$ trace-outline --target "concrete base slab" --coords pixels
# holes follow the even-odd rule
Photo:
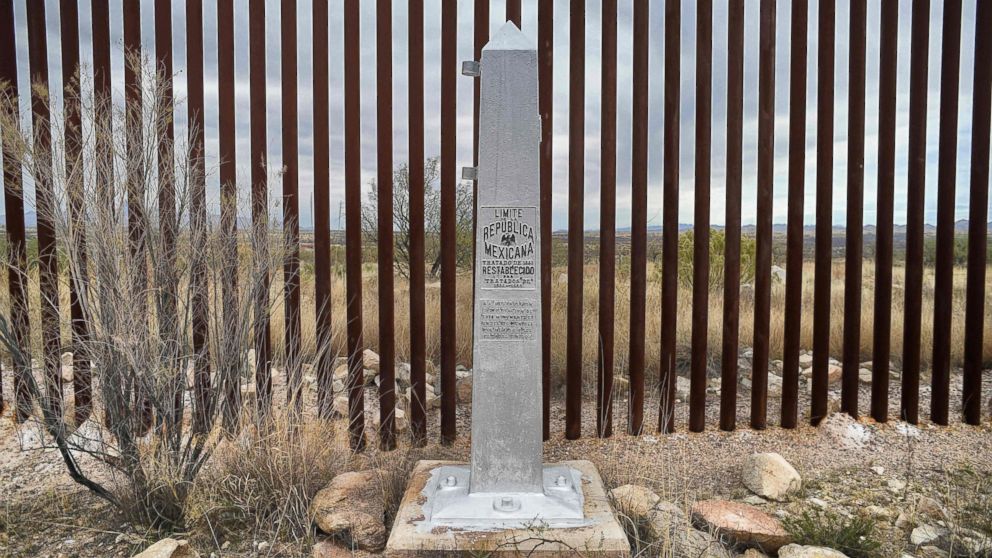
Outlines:
[[[625,557],[630,555],[630,547],[625,533],[613,514],[602,480],[593,464],[588,461],[569,461],[553,465],[570,467],[580,473],[584,498],[583,513],[585,521],[580,525],[565,527],[553,527],[537,522],[526,528],[487,528],[477,525],[470,529],[432,524],[427,521],[424,506],[427,500],[425,493],[433,470],[443,466],[456,466],[461,464],[445,461],[419,461],[414,470],[395,520],[386,548],[386,555],[392,557],[435,556],[477,556],[482,555],[559,557],[564,556]]]

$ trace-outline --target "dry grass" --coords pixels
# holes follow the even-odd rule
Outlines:
[[[309,420],[295,426],[285,415],[274,417],[271,422],[263,426],[246,425],[236,437],[223,443],[218,449],[209,468],[198,482],[187,511],[194,533],[207,534],[214,540],[203,541],[206,545],[219,548],[225,540],[272,541],[288,541],[296,545],[308,545],[313,543],[309,506],[313,496],[336,475],[348,469],[352,457],[345,444],[334,442],[334,424],[317,420]]]
[[[583,343],[584,378],[590,383],[595,382],[598,344],[591,341],[598,337],[598,265],[588,264],[584,272]],[[555,268],[552,272],[552,327],[551,360],[553,378],[564,379],[566,346],[567,296],[566,268]],[[661,292],[659,268],[649,264],[646,313],[646,362],[648,378],[657,378],[659,370],[661,330]],[[470,366],[472,361],[471,324],[472,293],[471,274],[459,274],[457,286],[457,362]],[[617,375],[627,371],[629,338],[629,280],[626,274],[619,272],[616,289],[615,347]],[[843,352],[844,265],[842,261],[834,264],[832,272],[830,354],[839,359]],[[965,292],[965,268],[955,268],[954,274],[951,366],[960,366],[963,361]],[[861,360],[872,359],[874,309],[874,265],[866,260],[863,271],[861,345]],[[378,348],[378,293],[374,266],[365,266],[363,292],[363,329],[366,346]],[[397,359],[409,359],[409,292],[407,283],[397,276],[395,284],[395,337]],[[426,291],[426,344],[428,359],[438,363],[440,347],[440,283],[429,281]],[[902,359],[904,308],[904,267],[894,269],[891,344],[891,359],[898,364]],[[922,310],[921,359],[924,367],[928,366],[932,355],[933,309],[933,269],[924,270]],[[781,359],[784,333],[785,284],[773,283],[771,297],[770,354],[772,359]],[[688,360],[691,334],[691,288],[680,285],[678,296],[677,349],[680,359]],[[814,265],[811,261],[804,264],[801,345],[804,349],[812,349]],[[336,274],[332,282],[332,312],[335,352],[343,353],[346,316],[344,279]],[[721,288],[709,292],[709,352],[714,363],[718,362],[722,338],[723,292]],[[313,281],[305,275],[303,283],[303,310],[304,338],[310,340],[309,351],[313,351],[315,305]],[[753,335],[753,301],[745,291],[740,302],[740,345],[751,346]],[[277,279],[273,287],[273,300],[278,300],[273,315],[273,330],[278,333],[282,328],[281,281]],[[992,312],[987,312],[984,336],[984,361],[992,361]],[[992,308],[992,288],[986,291],[986,308]]]
[[[556,385],[561,385],[565,371],[567,308],[567,269],[562,267],[552,269],[552,335],[551,352],[552,373]],[[584,379],[590,384],[595,382],[598,344],[590,342],[598,337],[598,265],[587,264],[584,271],[583,342]],[[646,313],[646,378],[658,378],[661,336],[661,301],[660,266],[649,262]],[[457,362],[472,366],[471,311],[473,303],[471,274],[462,272],[457,279]],[[629,277],[624,269],[618,269],[615,324],[616,374],[626,374],[629,342]],[[963,361],[966,268],[960,267],[954,269],[951,335],[951,365],[960,366]],[[394,288],[395,322],[394,336],[397,360],[408,360],[410,352],[409,286],[406,280],[397,275]],[[365,345],[378,350],[378,292],[375,266],[366,263],[363,274],[363,328]],[[844,264],[842,260],[834,263],[832,270],[830,354],[839,359],[843,352]],[[861,360],[872,359],[874,309],[874,264],[866,259],[863,268],[861,335]],[[440,357],[440,282],[428,279],[426,290],[426,348],[428,360],[438,364]],[[304,358],[312,359],[315,352],[315,287],[311,268],[304,266],[302,273],[302,315]],[[902,360],[904,309],[904,268],[897,266],[893,272],[891,358],[898,366]],[[332,351],[344,355],[346,315],[345,285],[342,267],[332,274]],[[932,356],[934,273],[931,267],[924,270],[921,340],[921,363],[927,368]],[[692,306],[691,286],[679,284],[676,336],[678,360],[688,361],[690,349]],[[784,329],[785,284],[773,281],[771,294],[770,359],[782,359]],[[711,362],[715,365],[719,362],[722,337],[723,291],[720,286],[709,293],[708,345]],[[805,262],[803,274],[802,319],[800,341],[802,349],[812,349],[814,263]],[[284,312],[281,270],[273,269],[271,290],[273,345],[278,360],[282,358]],[[751,346],[753,335],[753,299],[745,289],[740,300],[740,346]],[[992,312],[986,312],[984,335],[984,362],[992,362]],[[68,301],[68,282],[62,284],[63,338],[69,339]],[[8,307],[5,273],[0,276],[0,308]],[[34,268],[29,286],[31,299],[37,300],[37,272]],[[35,351],[41,347],[40,328],[32,328]],[[40,323],[40,308],[36,304],[31,307],[33,323]],[[986,308],[992,308],[991,288],[986,290]],[[986,275],[992,277],[992,265]]]

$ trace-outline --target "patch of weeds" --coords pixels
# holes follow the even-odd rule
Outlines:
[[[949,478],[950,489],[944,499],[944,504],[953,518],[962,526],[992,537],[992,475],[980,472],[967,465],[950,473]]]
[[[383,518],[386,529],[390,530],[403,498],[410,475],[417,461],[415,454],[409,448],[395,450],[389,453],[383,453],[373,452],[369,459],[370,468],[374,473],[376,477],[375,481],[376,491],[384,512]]]
[[[0,510],[0,543],[4,542],[15,536],[17,530],[17,526],[15,522],[16,516],[11,513],[9,503],[5,503]]]
[[[617,512],[616,517],[624,531],[631,548],[631,557],[652,556],[657,554],[658,542],[652,534],[647,517],[637,516],[633,516]]]
[[[850,518],[828,510],[813,509],[804,511],[800,515],[782,519],[783,526],[797,544],[828,547],[842,552],[851,558],[873,558],[878,556],[882,544],[877,538],[875,520],[867,517],[854,517]]]

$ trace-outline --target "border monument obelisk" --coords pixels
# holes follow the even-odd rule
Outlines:
[[[480,67],[480,120],[477,216],[471,464],[421,461],[415,469],[394,524],[386,554],[405,556],[434,550],[517,551],[529,548],[537,554],[577,548],[593,551],[595,555],[620,556],[630,551],[625,535],[612,514],[599,476],[591,462],[581,461],[542,465],[542,437],[541,328],[539,177],[540,128],[536,48],[513,23],[507,22],[483,49]],[[539,549],[528,534],[534,528],[541,528]]]

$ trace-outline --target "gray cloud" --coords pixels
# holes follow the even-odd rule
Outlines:
[[[299,0],[298,54],[301,212],[304,226],[312,222],[312,181],[314,164],[330,165],[332,226],[338,227],[343,190],[343,1],[330,0],[330,160],[318,162],[312,156],[312,1]],[[601,1],[586,2],[585,215],[587,228],[597,228],[599,220],[600,144]],[[567,220],[569,1],[554,0],[554,228],[563,228]],[[652,225],[661,223],[663,90],[664,86],[664,2],[650,2],[649,105],[649,219]],[[695,106],[695,0],[685,0],[682,5],[681,60],[680,222],[692,222]],[[632,1],[620,0],[618,18],[617,226],[629,225],[630,196]],[[775,172],[774,221],[784,223],[787,205],[789,79],[791,2],[778,2],[775,71]],[[712,223],[725,221],[723,197],[726,161],[726,131],[727,6],[716,1],[713,25]],[[834,223],[842,223],[846,215],[849,18],[848,3],[837,3],[834,163]],[[743,222],[754,222],[757,145],[758,2],[749,2],[745,10],[745,86]],[[967,218],[970,158],[976,0],[965,0],[963,20],[957,167],[956,218]],[[365,186],[375,175],[376,139],[375,66],[375,3],[361,2],[361,71],[362,175]],[[868,3],[866,108],[865,223],[874,223],[877,173],[879,5]],[[425,1],[425,154],[430,157],[440,153],[440,0]],[[934,2],[931,9],[928,106],[926,221],[936,220],[937,135],[939,127],[942,3]],[[408,130],[407,3],[397,1],[393,8],[393,77],[394,163],[407,160]],[[247,0],[235,0],[237,159],[241,189],[248,191],[249,123]],[[900,9],[897,113],[896,222],[904,221],[907,159],[910,10],[907,4]],[[280,2],[267,0],[267,96],[268,156],[273,165],[281,164]],[[817,2],[810,4],[809,25],[805,220],[814,223],[816,163]],[[217,3],[204,3],[206,129],[208,169],[217,166]],[[457,100],[457,166],[472,164],[472,79],[459,77]],[[182,101],[186,94],[185,3],[172,1],[176,95]],[[51,89],[59,91],[61,70],[58,1],[46,0]],[[112,57],[116,100],[122,103],[123,69],[121,0],[111,0]],[[458,0],[458,59],[472,57],[473,2]],[[23,2],[15,3],[20,91],[28,91],[27,35]],[[90,2],[79,2],[82,64],[92,64]],[[142,43],[147,53],[154,51],[153,2],[142,0]],[[524,1],[522,31],[536,39],[537,1]],[[505,1],[491,1],[490,28],[492,33],[504,20]],[[186,106],[181,101],[176,109],[177,137],[186,133]],[[208,196],[216,205],[218,184],[215,172],[208,185]],[[277,205],[279,184],[272,183],[272,204]]]

